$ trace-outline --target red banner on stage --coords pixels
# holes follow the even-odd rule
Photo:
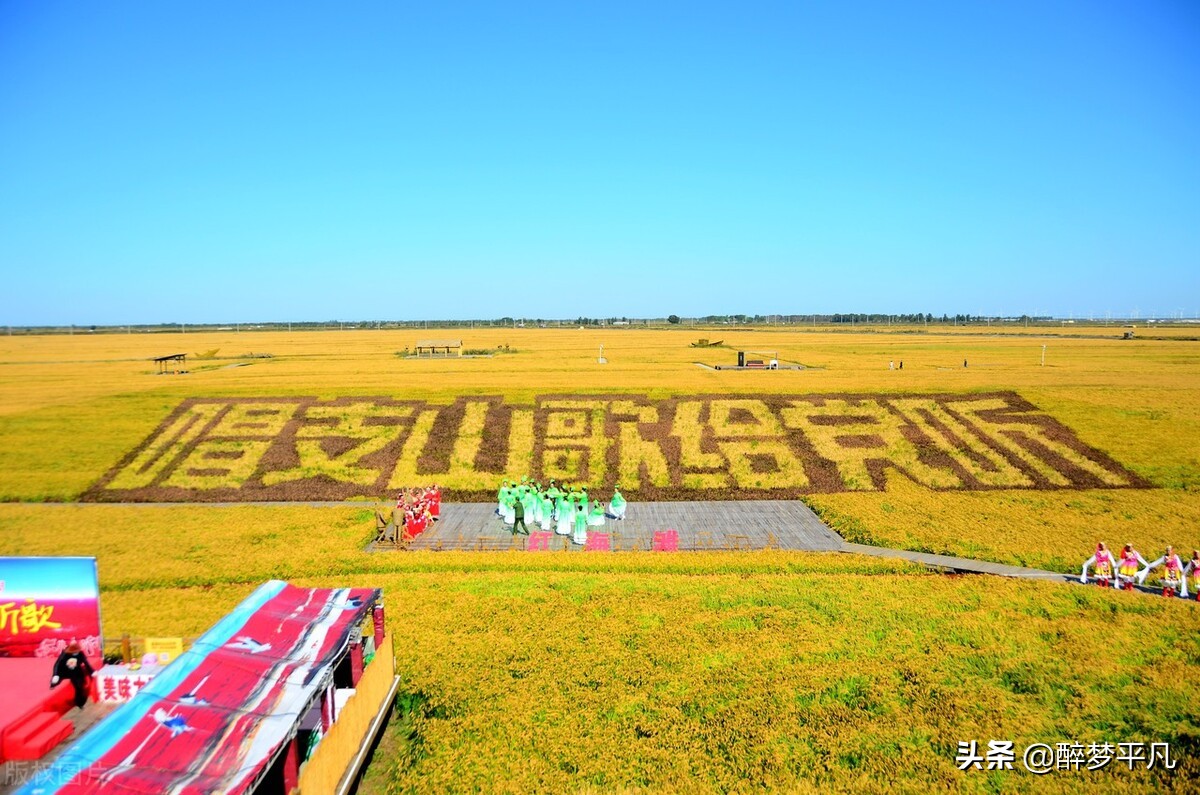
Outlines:
[[[102,657],[98,578],[95,558],[70,557],[0,557],[0,657],[55,657],[72,640],[76,640],[89,658]]]

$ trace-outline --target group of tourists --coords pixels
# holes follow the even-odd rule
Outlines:
[[[546,531],[554,530],[556,534],[571,537],[572,543],[586,545],[588,530],[603,527],[607,519],[620,520],[625,519],[627,504],[618,485],[606,507],[600,500],[590,498],[586,487],[556,484],[552,479],[546,488],[527,477],[518,482],[504,481],[498,490],[496,515],[502,519],[512,533],[529,534],[529,522]]]
[[[434,484],[427,487],[416,487],[400,492],[397,498],[397,503],[393,512],[392,520],[398,532],[402,530],[404,537],[410,539],[419,535],[439,519],[442,494],[438,486]]]
[[[1200,601],[1200,551],[1194,550],[1191,560],[1185,564],[1171,545],[1167,547],[1164,555],[1150,563],[1130,544],[1126,544],[1119,555],[1113,554],[1104,542],[1098,542],[1095,554],[1084,563],[1079,582],[1087,584],[1091,569],[1092,576],[1101,586],[1132,590],[1135,582],[1141,586],[1152,571],[1161,567],[1162,592],[1164,596],[1177,595],[1182,598],[1188,598],[1188,577],[1193,578],[1193,589]]]

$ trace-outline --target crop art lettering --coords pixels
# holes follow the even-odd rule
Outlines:
[[[968,395],[869,395],[863,394],[649,397],[558,395],[539,396],[531,405],[513,405],[496,396],[465,397],[448,404],[386,398],[198,398],[186,400],[140,445],[90,489],[85,498],[93,501],[206,500],[248,501],[338,499],[360,496],[379,497],[409,485],[437,482],[455,499],[491,499],[500,481],[528,476],[606,491],[617,485],[637,499],[780,499],[811,493],[887,490],[890,478],[903,477],[932,490],[1144,488],[1150,484],[1100,451],[1085,445],[1070,429],[1016,394],[1006,392]]]

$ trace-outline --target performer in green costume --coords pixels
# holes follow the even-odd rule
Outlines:
[[[514,525],[515,521],[515,506],[518,501],[514,490],[510,490],[506,497],[504,505],[504,520],[510,527]]]
[[[590,513],[588,523],[589,527],[600,527],[604,526],[605,516],[604,508],[599,500],[595,500]]]
[[[570,534],[574,519],[573,510],[573,503],[566,494],[560,492],[557,507],[557,515],[555,532],[559,535],[566,536]]]
[[[508,496],[510,492],[508,480],[504,480],[498,491],[497,498],[497,506],[496,515],[503,517]]]
[[[530,521],[534,521],[536,514],[536,498],[531,486],[526,488],[521,500],[523,506],[525,515],[529,518]]]
[[[620,491],[620,486],[617,484],[609,506],[609,514],[616,519],[621,520],[625,518],[627,503]]]
[[[587,536],[587,527],[588,515],[584,503],[579,503],[576,507],[574,523],[574,532],[572,540],[575,544],[582,545],[586,544]]]

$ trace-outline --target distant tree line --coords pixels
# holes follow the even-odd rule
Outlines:
[[[447,320],[384,320],[272,321],[245,323],[208,323],[202,324],[166,322],[156,324],[0,326],[0,334],[84,334],[147,333],[170,334],[212,331],[246,332],[253,331],[388,330],[433,328],[544,327],[579,327],[681,325],[791,325],[800,326],[823,325],[862,325],[995,324],[1004,323],[1023,324],[1059,322],[1050,315],[989,316],[965,313],[939,315],[919,313],[745,314],[709,315],[688,317],[672,314],[660,317],[632,318],[625,316],[563,318],[559,319],[506,317],[487,319]],[[1076,318],[1073,323],[1108,324],[1121,321],[1116,318],[1088,320]]]

